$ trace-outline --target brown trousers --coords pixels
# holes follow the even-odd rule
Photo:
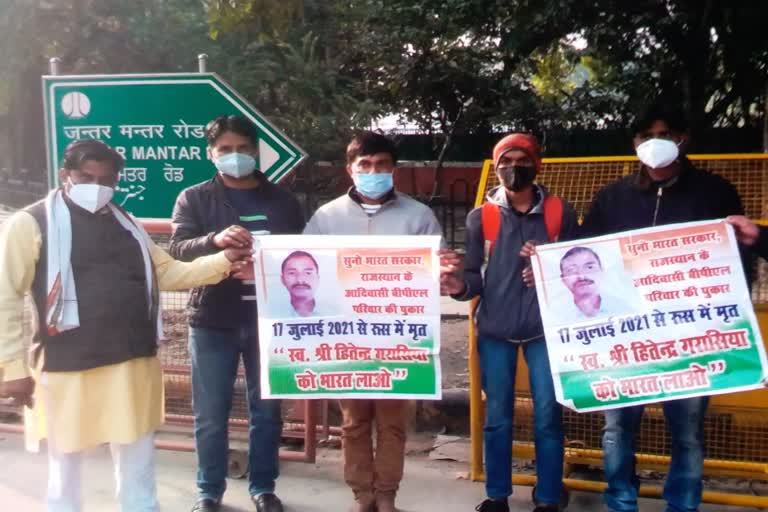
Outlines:
[[[395,495],[403,476],[406,434],[409,407],[406,400],[340,400],[343,415],[342,436],[342,445],[344,461],[344,477],[346,482],[353,491],[358,502],[370,502],[378,495]],[[374,457],[372,430],[375,421],[376,428],[376,448]]]

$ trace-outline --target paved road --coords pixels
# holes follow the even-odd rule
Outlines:
[[[424,457],[410,457],[406,464],[406,476],[400,495],[399,505],[403,512],[471,512],[484,495],[483,485],[458,478],[467,469],[465,464],[430,460]],[[287,512],[345,512],[350,504],[350,494],[342,481],[339,450],[320,449],[317,464],[287,463],[282,464],[282,475],[278,483],[278,494],[285,500]],[[21,435],[0,436],[0,491],[2,510],[32,512],[43,512],[46,478],[46,457],[42,454],[24,453]],[[157,474],[160,500],[164,512],[181,512],[189,510],[194,499],[194,485],[196,465],[194,453],[158,452]],[[85,463],[84,482],[85,512],[100,512],[117,510],[112,497],[113,491],[112,472],[107,449],[98,449],[88,456]],[[248,499],[246,480],[229,480],[224,510],[229,512],[254,510]],[[568,512],[600,512],[602,508],[599,494],[574,493]],[[531,511],[530,488],[516,488],[511,504],[513,512]],[[701,512],[747,512],[753,509],[706,505],[701,507]],[[642,500],[641,508],[642,512],[659,512],[663,510],[663,502],[656,500]]]
[[[3,205],[0,205],[0,224],[9,216],[13,213],[13,210],[9,209]]]

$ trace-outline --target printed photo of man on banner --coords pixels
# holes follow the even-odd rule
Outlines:
[[[439,236],[333,236],[302,235],[254,237],[254,261],[259,320],[259,341],[261,357],[261,393],[264,398],[402,398],[435,399],[441,398],[440,337]]]
[[[643,229],[589,239],[539,246],[531,259],[558,402],[576,411],[587,412],[696,396],[721,394],[760,388],[768,373],[765,349],[750,297],[732,227],[723,221],[706,221]]]

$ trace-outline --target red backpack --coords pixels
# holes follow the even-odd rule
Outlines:
[[[499,234],[501,226],[501,217],[500,206],[487,200],[482,206],[481,215],[481,219],[483,235],[485,241],[484,250],[484,267],[487,267],[488,262]],[[544,199],[543,208],[544,221],[549,241],[554,242],[558,241],[562,225],[563,209],[563,202],[560,197],[547,195]]]

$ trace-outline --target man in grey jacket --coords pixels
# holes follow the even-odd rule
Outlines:
[[[476,316],[482,385],[486,395],[486,424],[484,430],[487,499],[476,508],[480,512],[509,512],[508,497],[512,494],[511,465],[515,381],[518,353],[521,348],[529,368],[530,387],[533,398],[537,482],[534,512],[557,512],[561,500],[564,439],[560,406],[556,399],[535,289],[524,284],[523,273],[530,261],[520,254],[527,241],[547,242],[551,239],[567,239],[573,236],[578,221],[573,207],[557,199],[551,200],[545,188],[533,182],[541,166],[540,148],[535,138],[526,134],[512,134],[502,139],[494,148],[493,157],[496,174],[502,186],[490,191],[487,201],[496,212],[496,224],[489,223],[483,207],[473,210],[467,218],[467,248],[464,277],[453,275],[443,277],[443,289],[458,300],[468,300],[479,296],[481,300]]]
[[[441,228],[431,210],[423,204],[393,189],[393,176],[397,162],[396,150],[392,142],[380,134],[365,132],[353,138],[347,148],[347,170],[355,185],[345,194],[320,208],[310,220],[303,234],[348,235],[442,235]],[[343,437],[344,477],[356,497],[353,512],[395,512],[395,496],[403,475],[407,414],[407,402],[402,400],[341,399],[343,418]],[[377,438],[375,459],[371,434],[375,422]]]

